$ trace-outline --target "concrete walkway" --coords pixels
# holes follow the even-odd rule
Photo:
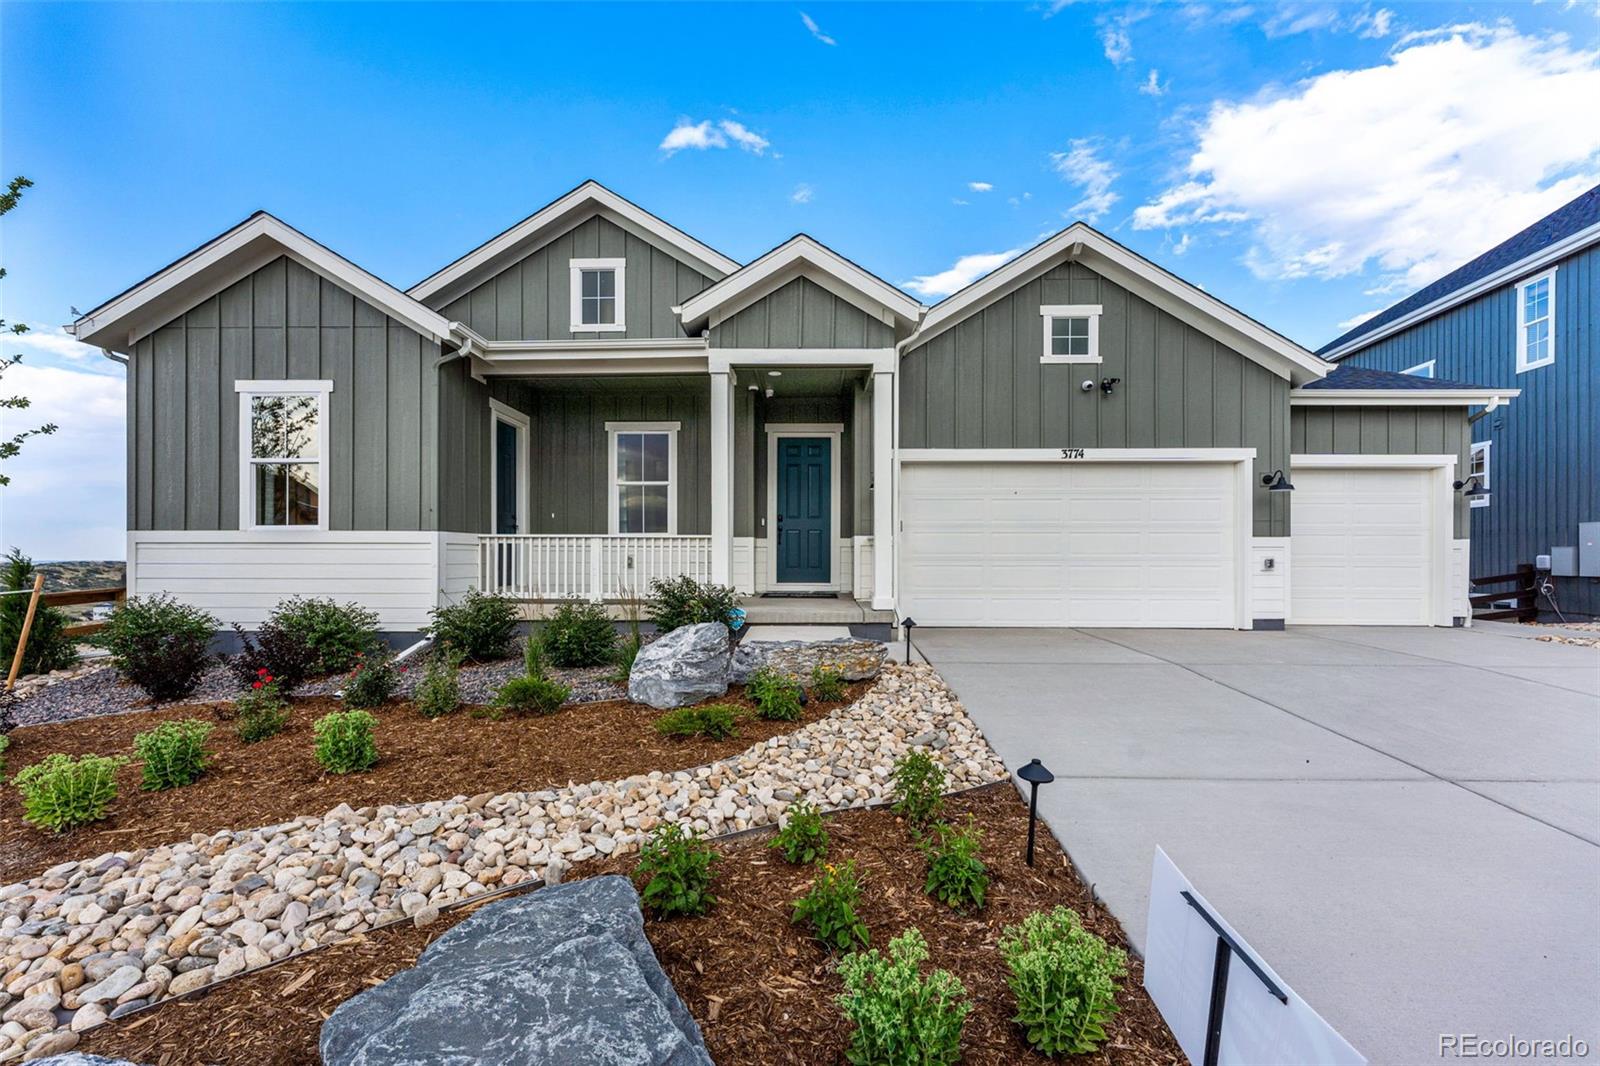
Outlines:
[[[1041,792],[1041,811],[1080,867],[1142,948],[1152,854],[1158,844],[1288,981],[1372,1062],[1439,1061],[1440,1033],[1553,1040],[1572,1033],[1600,1055],[1600,650],[1547,643],[1499,630],[1328,628],[1267,632],[1099,630],[919,630],[916,639],[1010,768],[1040,756],[1058,778]]]

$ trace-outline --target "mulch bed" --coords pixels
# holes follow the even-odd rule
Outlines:
[[[369,772],[341,776],[326,774],[314,759],[312,722],[342,704],[326,696],[296,700],[287,730],[255,745],[243,745],[224,716],[232,713],[231,704],[198,704],[15,729],[5,759],[10,774],[53,753],[132,754],[134,735],[167,720],[196,717],[217,723],[208,745],[213,754],[208,772],[191,786],[158,792],[141,792],[139,764],[131,762],[119,772],[119,794],[106,820],[57,836],[23,822],[21,797],[13,787],[0,788],[0,884],[27,878],[64,861],[182,840],[193,834],[255,827],[326,812],[344,801],[354,808],[445,799],[458,795],[537,790],[661,770],[689,769],[740,752],[758,741],[789,732],[859,698],[869,683],[848,685],[843,701],[807,703],[801,723],[760,720],[737,686],[719,701],[745,709],[735,736],[721,740],[661,737],[652,726],[659,713],[643,705],[620,701],[568,706],[547,717],[476,718],[465,709],[439,719],[425,720],[408,702],[396,701],[375,712],[380,762]]]
[[[833,1000],[842,989],[829,956],[789,921],[794,901],[810,883],[811,869],[788,866],[768,845],[771,835],[758,832],[721,843],[715,890],[720,902],[706,918],[646,922],[650,940],[679,993],[701,1026],[712,1057],[721,1066],[841,1063],[849,1035]],[[908,926],[918,926],[930,943],[930,965],[950,969],[964,982],[975,1006],[963,1030],[963,1062],[979,1066],[1052,1061],[1030,1052],[1009,1019],[1012,1006],[996,944],[1003,926],[1058,903],[1075,908],[1092,931],[1126,948],[1122,930],[1108,912],[1094,903],[1049,832],[1041,833],[1034,869],[1023,863],[1027,810],[1009,784],[1002,783],[948,799],[949,817],[972,815],[982,829],[992,881],[986,910],[974,916],[955,912],[921,894],[924,866],[901,821],[885,809],[849,811],[828,818],[832,860],[854,858],[868,879],[861,912],[879,948]],[[341,1001],[411,965],[423,948],[466,913],[456,909],[423,931],[404,925],[377,931],[222,984],[199,996],[93,1030],[78,1050],[161,1066],[189,1063],[314,1064],[320,1024]],[[1150,1066],[1186,1060],[1142,987],[1141,961],[1132,957],[1106,1044],[1098,1053],[1069,1060]],[[630,857],[578,865],[570,876],[632,872],[635,860]]]

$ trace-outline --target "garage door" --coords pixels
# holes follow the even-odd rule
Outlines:
[[[1235,465],[1226,463],[1058,462],[908,462],[901,468],[900,611],[922,624],[942,625],[1227,627],[1236,624]]]
[[[1294,485],[1290,561],[1290,622],[1305,624],[1428,625],[1430,594],[1435,562],[1432,496],[1433,472],[1425,469],[1296,468],[1291,472]]]

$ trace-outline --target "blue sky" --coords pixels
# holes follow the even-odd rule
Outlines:
[[[1600,181],[1600,20],[1594,0],[1537,4],[765,4],[568,6],[0,4],[0,169],[38,183],[0,226],[0,316],[43,328],[6,350],[26,352],[27,364],[8,375],[63,432],[31,443],[0,495],[0,539],[43,558],[120,557],[123,548],[121,369],[49,331],[262,207],[403,288],[590,176],[742,261],[803,230],[929,302],[1079,217],[1311,348]]]

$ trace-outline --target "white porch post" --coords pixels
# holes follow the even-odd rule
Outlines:
[[[732,445],[733,441],[732,376],[728,370],[713,370],[710,375],[711,385],[710,417],[711,421],[711,582],[721,585],[732,585],[733,482],[732,477]]]
[[[892,609],[894,605],[894,515],[895,487],[893,483],[895,435],[893,421],[895,384],[895,373],[879,371],[873,374],[872,424],[873,444],[873,568],[872,608],[879,610]]]

